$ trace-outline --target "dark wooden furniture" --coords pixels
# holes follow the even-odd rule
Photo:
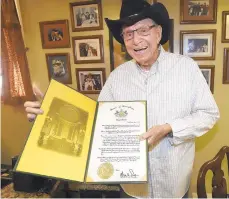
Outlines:
[[[213,172],[212,185],[212,198],[227,198],[228,194],[227,189],[226,180],[224,177],[224,173],[221,167],[222,160],[224,159],[225,155],[227,156],[228,168],[228,173],[229,171],[229,146],[226,146],[222,147],[215,157],[211,160],[204,163],[200,169],[197,180],[197,192],[198,198],[207,198],[205,183],[205,177],[208,170],[210,170]]]

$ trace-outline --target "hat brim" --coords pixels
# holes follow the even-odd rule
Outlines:
[[[142,12],[138,14],[133,15],[126,18],[117,20],[113,20],[106,18],[105,17],[105,21],[109,29],[114,37],[119,43],[124,44],[124,41],[121,35],[122,30],[123,26],[130,26],[141,20],[145,19],[146,18],[150,18],[156,23],[162,27],[162,37],[160,43],[161,45],[165,44],[168,40],[169,36],[169,28],[170,30],[169,23],[169,16],[167,11],[163,4],[159,3],[154,3],[151,7],[146,9]]]

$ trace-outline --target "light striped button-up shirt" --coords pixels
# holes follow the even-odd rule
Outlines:
[[[147,111],[148,129],[155,125],[159,125],[167,123],[172,126],[173,137],[167,136],[163,139],[155,146],[149,147],[149,179],[148,184],[135,185],[137,184],[121,185],[129,195],[137,197],[148,197],[152,198],[173,197],[181,198],[187,191],[189,187],[195,152],[195,137],[199,137],[211,129],[219,117],[219,111],[208,85],[197,64],[191,58],[181,55],[165,52],[161,46],[160,54],[157,60],[148,72],[143,71],[133,60],[125,63],[116,68],[110,75],[99,96],[99,101],[122,101],[143,100],[147,100]]]

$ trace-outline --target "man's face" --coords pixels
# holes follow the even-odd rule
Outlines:
[[[131,56],[134,59],[142,66],[150,66],[153,64],[157,57],[155,57],[155,51],[157,51],[158,45],[160,41],[161,37],[161,27],[159,26],[154,26],[156,27],[148,28],[148,32],[144,33],[144,35],[139,35],[137,31],[134,31],[133,38],[129,39],[126,39],[124,35],[124,41],[126,48],[128,52]],[[151,19],[145,19],[138,22],[131,26],[125,27],[123,29],[123,33],[129,33],[140,28],[150,27],[154,25]]]

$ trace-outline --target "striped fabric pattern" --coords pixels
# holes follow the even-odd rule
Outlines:
[[[148,197],[152,198],[173,197],[181,198],[187,191],[189,187],[195,152],[195,138],[204,134],[215,124],[219,117],[219,111],[209,87],[198,66],[191,58],[181,55],[165,52],[162,46],[160,49],[160,54],[157,60],[152,66],[148,73],[143,70],[132,60],[125,63],[116,68],[110,75],[99,96],[99,101],[122,101],[147,100],[147,115],[148,129],[153,126],[167,123],[171,125],[173,132],[173,136],[167,136],[155,145],[149,147],[149,181],[147,185],[139,185],[131,184],[122,186],[129,195],[137,197]]]

